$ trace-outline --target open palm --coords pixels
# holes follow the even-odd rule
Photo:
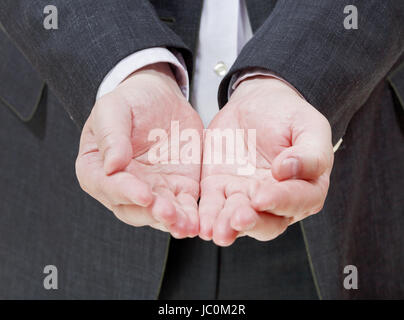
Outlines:
[[[81,138],[79,154],[76,163],[77,176],[83,189],[111,210],[121,220],[131,225],[138,226],[148,225],[159,230],[168,231],[177,238],[192,237],[198,234],[199,224],[197,205],[199,194],[200,164],[183,165],[174,163],[171,150],[172,146],[169,142],[172,123],[177,123],[179,132],[190,128],[202,133],[202,122],[183,96],[168,67],[159,66],[157,70],[143,70],[128,79],[111,93],[103,97],[98,101],[84,127]],[[158,145],[167,146],[161,149],[167,152],[167,162],[150,161],[150,151]],[[150,138],[150,133],[157,129],[167,133],[166,141]]]
[[[218,245],[227,246],[234,242],[236,237],[246,235],[265,241],[273,239],[283,232],[289,225],[321,210],[327,193],[333,158],[330,127],[327,120],[322,115],[284,83],[274,79],[256,79],[246,81],[239,86],[228,103],[213,120],[208,129],[232,130],[236,136],[237,130],[244,133],[244,140],[235,140],[240,152],[233,152],[233,162],[224,160],[232,156],[225,144],[221,147],[223,163],[217,163],[208,158],[215,152],[206,152],[212,147],[205,137],[204,154],[201,182],[201,198],[199,207],[200,223],[200,236],[206,240],[213,239]],[[251,129],[255,129],[256,139],[248,139]]]

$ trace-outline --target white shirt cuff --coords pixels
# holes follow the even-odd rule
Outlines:
[[[180,53],[159,47],[158,47],[141,50],[130,55],[123,59],[111,70],[107,73],[98,89],[96,99],[98,99],[104,95],[112,91],[124,80],[135,71],[149,65],[162,62],[166,62],[172,65],[174,75],[182,92],[187,99],[189,98],[189,78],[185,63]]]
[[[264,69],[256,68],[251,68],[244,72],[233,75],[231,79],[228,91],[228,97],[230,98],[231,95],[240,83],[244,80],[251,77],[260,76],[266,76],[270,77],[275,78],[283,82],[296,92],[300,97],[304,98],[300,93],[299,91],[295,89],[292,85],[282,78],[276,75],[275,74]]]

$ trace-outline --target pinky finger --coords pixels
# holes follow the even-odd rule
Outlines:
[[[243,206],[245,207],[238,208],[234,214],[231,218],[231,227],[235,230],[240,232],[244,232],[253,229],[257,222],[259,218],[257,212],[249,206]]]
[[[245,232],[249,236],[260,241],[269,241],[274,239],[284,232],[287,228],[289,224],[289,218],[282,217],[271,214],[266,212],[262,212],[258,214],[257,221],[255,227]]]
[[[154,225],[159,222],[154,219],[147,208],[142,207],[135,205],[116,205],[111,207],[114,214],[117,218],[125,223],[136,227],[149,226]]]

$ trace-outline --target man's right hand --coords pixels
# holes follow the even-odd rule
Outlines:
[[[180,134],[184,129],[195,129],[202,138],[203,125],[199,117],[186,100],[181,92],[168,64],[159,63],[144,68],[136,72],[123,82],[112,92],[100,98],[96,103],[82,131],[79,153],[76,162],[76,173],[82,189],[99,201],[116,215],[121,221],[134,226],[150,226],[157,229],[170,232],[176,238],[192,237],[198,235],[199,225],[197,202],[199,195],[200,164],[154,164],[149,161],[148,151],[160,141],[148,141],[149,132],[154,129],[162,129],[169,134],[172,121],[178,121]],[[170,161],[170,150],[167,150]]]

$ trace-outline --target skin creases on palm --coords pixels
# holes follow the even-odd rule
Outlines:
[[[199,117],[189,105],[180,105],[170,116],[169,121],[164,122],[164,128],[155,127],[156,121],[142,121],[142,123],[134,123],[133,138],[134,154],[132,160],[125,171],[135,176],[149,185],[154,195],[161,203],[160,210],[176,210],[176,222],[169,228],[163,229],[171,232],[174,237],[179,238],[196,236],[199,232],[199,222],[197,202],[199,198],[199,189],[201,152],[202,144],[201,140],[202,134],[202,125]],[[185,130],[198,131],[199,141],[198,146],[199,162],[184,164],[176,157],[186,142],[178,139]],[[167,136],[157,138],[151,134],[153,130],[164,130]],[[157,151],[159,159],[151,162],[150,157]],[[143,146],[137,142],[140,136],[142,138]],[[148,128],[142,128],[141,124],[147,124]],[[147,138],[148,143],[144,144]]]
[[[251,204],[252,197],[262,185],[269,185],[279,183],[272,175],[271,169],[273,160],[281,151],[290,146],[288,130],[282,129],[278,126],[270,123],[267,127],[262,127],[262,121],[256,121],[248,117],[238,118],[238,113],[230,109],[228,110],[223,109],[219,115],[214,119],[209,127],[208,132],[221,132],[223,139],[221,144],[222,148],[216,151],[208,152],[215,149],[214,139],[208,140],[205,132],[204,157],[202,171],[200,213],[200,236],[207,240],[213,239],[219,245],[225,246],[231,244],[237,236],[241,236],[245,233],[238,231],[251,229],[263,215],[274,218],[278,224],[282,218],[274,217],[269,213],[256,213]],[[221,162],[214,159],[221,150]],[[226,144],[230,138],[233,132],[233,141],[228,145]],[[237,141],[237,132],[242,135]],[[278,134],[283,130],[283,135]],[[234,148],[230,145],[234,144]]]

